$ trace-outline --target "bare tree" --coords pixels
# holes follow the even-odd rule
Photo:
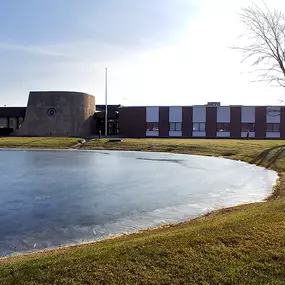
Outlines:
[[[285,87],[285,16],[283,12],[276,9],[272,10],[267,7],[265,3],[263,9],[255,4],[242,9],[241,13],[239,15],[242,23],[246,29],[246,33],[241,36],[245,37],[248,44],[242,47],[233,47],[234,49],[242,51],[243,55],[243,61],[249,59],[253,59],[253,66],[260,66],[255,71],[259,72],[259,79],[256,81],[265,81],[271,83],[278,83],[278,86],[282,86]]]

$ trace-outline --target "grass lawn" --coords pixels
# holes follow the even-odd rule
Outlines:
[[[57,149],[61,149],[70,148],[76,144],[78,144],[77,143],[79,139],[77,138],[70,138],[50,137],[0,137],[0,148],[26,148]]]
[[[257,164],[276,170],[280,173],[280,181],[276,188],[273,196],[265,203],[257,203],[235,207],[214,212],[202,217],[176,225],[168,226],[153,230],[87,245],[63,249],[37,254],[7,258],[0,261],[0,284],[182,284],[285,284],[285,146],[285,141],[270,141],[206,140],[144,139],[127,139],[122,142],[109,142],[105,140],[92,140],[84,145],[82,149],[113,149],[155,151],[221,156],[233,159],[238,159]]]

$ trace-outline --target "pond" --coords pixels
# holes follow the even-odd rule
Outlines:
[[[212,210],[244,203],[261,201],[271,193],[272,186],[278,177],[275,172],[241,162],[217,158],[176,154],[108,151],[45,151],[1,150],[0,155],[0,256],[6,256],[11,254],[45,249],[98,240],[110,236],[156,226],[167,223],[177,222],[198,216]]]

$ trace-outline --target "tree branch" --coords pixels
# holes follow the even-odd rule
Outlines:
[[[255,4],[242,9],[241,13],[239,14],[241,22],[246,27],[247,33],[241,36],[246,36],[247,40],[250,44],[240,47],[234,46],[232,48],[243,53],[243,57],[242,62],[252,58],[253,60],[252,66],[256,66],[265,63],[272,66],[269,68],[256,69],[257,72],[261,72],[261,80],[271,83],[275,81],[281,86],[285,87],[285,67],[284,63],[285,59],[285,17],[284,13],[276,9],[270,10],[263,1],[264,7],[263,10]]]

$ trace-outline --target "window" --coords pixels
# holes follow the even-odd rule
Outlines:
[[[179,123],[175,123],[171,122],[173,123],[169,123],[169,130],[172,131],[181,131],[182,129],[182,123],[178,122]]]
[[[24,118],[23,117],[19,117],[19,124],[18,128],[22,125]]]
[[[230,124],[228,123],[218,123],[217,126],[217,132],[230,132]]]
[[[9,127],[15,129],[16,127],[16,119],[14,118],[9,118]]]
[[[246,132],[250,131],[248,132],[253,132],[255,131],[255,127],[254,123],[242,123],[242,132]]]
[[[0,128],[7,128],[8,124],[8,122],[7,118],[0,118]]]
[[[149,131],[158,131],[159,130],[158,123],[156,122],[148,122],[147,125],[146,130]]]
[[[279,130],[280,128],[280,124],[278,123],[267,123],[267,132],[277,132],[281,131]]]
[[[198,132],[204,132],[205,130],[205,123],[193,123],[193,131]]]

